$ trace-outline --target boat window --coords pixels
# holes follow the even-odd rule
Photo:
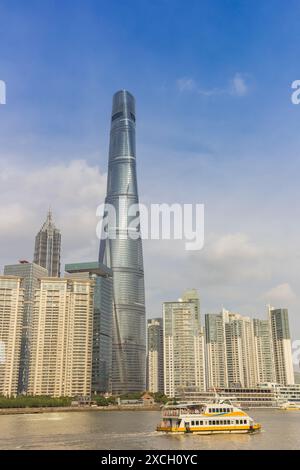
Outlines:
[[[194,425],[194,421],[191,421],[191,425],[193,426]]]
[[[247,424],[247,420],[244,420],[244,424]]]
[[[216,423],[215,421],[212,422],[214,426]]]
[[[203,425],[203,421],[200,421],[200,425],[202,426]]]

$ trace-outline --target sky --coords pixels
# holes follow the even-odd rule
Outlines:
[[[62,233],[62,263],[97,259],[99,242],[96,236],[96,208],[105,198],[112,93],[124,88],[135,94],[137,107],[137,164],[140,199],[142,203],[203,203],[205,207],[205,243],[203,249],[196,252],[186,251],[183,242],[144,241],[144,253],[147,317],[161,316],[161,302],[179,298],[185,288],[197,288],[201,299],[202,313],[217,312],[223,307],[252,317],[265,318],[267,304],[289,308],[291,333],[294,339],[300,338],[300,230],[299,185],[300,163],[300,107],[291,103],[291,83],[300,78],[299,57],[300,3],[292,0],[286,5],[280,0],[187,0],[106,0],[0,0],[0,80],[5,81],[7,90],[6,105],[0,105],[0,265],[14,263],[20,259],[32,260],[34,239],[51,205],[56,223]]]

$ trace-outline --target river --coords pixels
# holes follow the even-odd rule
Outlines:
[[[226,449],[300,449],[300,411],[254,410],[249,411],[250,416],[262,424],[263,430],[259,433],[252,435],[246,434],[242,435],[232,434],[202,436],[198,435],[167,435],[156,433],[155,428],[160,418],[160,413],[156,411],[96,411],[66,412],[55,412],[36,414],[8,415],[0,416],[0,449],[91,449],[120,450],[155,449],[177,450]]]

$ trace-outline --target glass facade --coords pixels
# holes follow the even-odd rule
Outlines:
[[[50,277],[60,277],[60,265],[61,243],[61,235],[59,230],[55,226],[52,219],[52,214],[50,210],[49,211],[46,220],[41,229],[38,233],[35,240],[34,258],[33,262],[45,268],[46,268]]]
[[[128,237],[128,227],[131,221],[136,219],[136,213],[133,217],[128,216],[128,208],[133,204],[138,204],[138,194],[136,172],[135,125],[135,98],[128,92],[123,90],[116,93],[113,98],[113,103],[110,140],[107,191],[106,204],[110,204],[115,208],[117,220],[116,235],[115,239],[101,239],[99,261],[112,268],[113,274],[113,340],[112,363],[112,392],[117,393],[125,393],[145,390],[146,350],[144,278],[143,266],[142,243],[139,224],[134,239]],[[113,228],[108,226],[108,230]]]
[[[111,374],[112,352],[112,277],[95,277],[94,300],[94,314],[93,337],[92,386],[92,392],[98,393],[107,392],[111,392]]]

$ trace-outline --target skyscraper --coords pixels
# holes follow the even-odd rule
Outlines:
[[[155,318],[153,319],[149,319],[147,323],[147,388],[150,392],[154,393],[159,392],[164,393],[164,376],[163,363],[164,365],[163,356],[163,318]]]
[[[37,235],[35,241],[34,258],[33,262],[47,269],[49,277],[60,277],[60,264],[61,242],[61,236],[60,231],[56,228],[52,217],[52,213],[50,209],[49,209],[46,220]]]
[[[206,352],[207,358],[207,384],[208,388],[224,388],[228,386],[227,361],[226,341],[225,332],[225,325],[222,313],[218,314],[206,314],[205,319]]]
[[[250,318],[223,309],[222,313],[225,324],[227,360],[228,382],[229,386],[254,387],[257,383],[257,372],[255,366],[254,341],[252,324]]]
[[[92,365],[92,393],[96,393],[111,392],[112,339],[112,273],[110,269],[98,262],[89,262],[85,263],[75,263],[66,265],[65,270],[68,274],[65,276],[72,278],[80,277],[93,279],[95,283],[94,288],[94,303],[93,326],[93,342]]]
[[[30,263],[26,261],[21,261],[17,264],[9,265],[4,266],[4,275],[8,275],[20,277],[23,280],[22,285],[24,289],[24,312],[22,322],[22,337],[21,344],[20,363],[18,385],[18,392],[23,393],[27,391],[28,381],[30,350],[31,336],[32,330],[31,325],[35,291],[39,286],[39,279],[48,276],[47,269],[40,266],[34,263]]]
[[[28,394],[32,395],[67,396],[86,396],[91,394],[92,362],[93,319],[94,307],[94,279],[69,279],[45,278],[40,280],[40,288],[35,291],[35,297],[32,324],[32,340],[31,344],[28,389]]]
[[[164,350],[164,392],[167,396],[172,397],[180,396],[186,389],[191,388],[202,390],[206,389],[204,337],[199,320],[199,312],[195,297],[193,295],[193,299],[185,301],[181,299],[176,302],[163,302],[163,309]]]
[[[252,322],[254,338],[254,344],[255,360],[257,375],[257,379],[258,383],[267,383],[265,382],[273,383],[275,380],[274,361],[272,345],[270,324],[269,320],[253,319]]]
[[[0,395],[8,396],[17,395],[20,359],[23,314],[24,310],[24,290],[22,286],[22,278],[11,276],[0,276]]]
[[[290,331],[289,327],[288,310],[280,308],[278,310],[270,306],[268,308],[270,325],[274,357],[275,375],[276,382],[282,385],[294,384],[294,376],[292,356]]]
[[[139,223],[135,224],[135,237],[130,236],[129,225],[132,221],[140,218],[138,214],[128,215],[129,208],[139,203],[136,173],[135,124],[135,98],[127,91],[123,90],[116,93],[113,98],[110,139],[106,207],[110,205],[116,210],[116,223],[112,225],[108,223],[107,231],[108,237],[101,240],[99,257],[99,261],[111,268],[113,272],[113,332],[112,389],[113,393],[125,393],[145,390],[146,350],[144,277],[142,247]]]

